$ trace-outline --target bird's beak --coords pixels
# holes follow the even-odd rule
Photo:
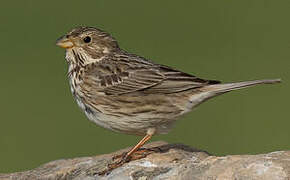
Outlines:
[[[65,36],[60,37],[58,40],[57,38],[56,45],[62,48],[69,49],[67,48],[72,48],[74,45],[72,41],[68,38]]]

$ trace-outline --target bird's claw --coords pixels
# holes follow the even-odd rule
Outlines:
[[[113,156],[112,159],[113,163],[111,163],[107,165],[107,169],[103,171],[98,173],[98,175],[106,175],[110,173],[113,170],[123,165],[124,164],[129,162],[135,160],[141,159],[146,157],[150,154],[159,152],[163,151],[160,148],[156,147],[152,148],[141,148],[137,151],[132,154],[133,155],[128,155],[128,153],[126,152]],[[114,161],[118,159],[121,159],[115,162]]]
[[[119,161],[108,164],[106,169],[103,171],[98,173],[98,175],[104,176],[102,175],[107,175],[113,170],[117,168],[130,161],[131,159],[131,157],[126,155],[128,154],[126,153],[122,153],[122,154],[114,156],[112,159],[114,162],[117,159],[122,158]]]

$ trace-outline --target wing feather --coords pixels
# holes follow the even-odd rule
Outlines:
[[[171,68],[166,66],[155,64],[152,62],[138,56],[125,56],[123,55],[121,60],[114,58],[104,60],[95,65],[94,64],[95,68],[90,68],[87,74],[89,74],[87,78],[91,77],[90,83],[97,75],[98,81],[94,80],[96,84],[99,84],[99,89],[104,92],[108,95],[117,95],[135,92],[142,92],[146,94],[155,93],[173,93],[183,91],[190,89],[201,87],[210,84],[215,84],[220,82],[218,81],[206,80],[198,78],[194,76]]]

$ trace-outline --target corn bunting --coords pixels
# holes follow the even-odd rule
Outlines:
[[[145,136],[140,142],[128,152],[124,156],[119,162],[111,164],[108,169],[115,168],[132,159],[133,154],[151,138],[155,134],[161,134],[168,133],[175,121],[182,115],[191,111],[194,107],[211,98],[233,90],[239,89],[259,84],[269,84],[281,82],[279,79],[258,80],[223,84],[216,80],[205,80],[192,75],[167,66],[155,63],[142,57],[128,52],[120,48],[116,40],[108,33],[97,28],[89,27],[77,27],[72,30],[57,40],[57,45],[66,49],[66,60],[69,66],[68,75],[72,93],[77,103],[89,119],[100,126],[117,132]]]

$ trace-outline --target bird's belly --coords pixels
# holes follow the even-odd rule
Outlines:
[[[90,107],[87,104],[83,103],[81,99],[77,97],[75,98],[78,105],[85,114],[89,120],[104,128],[109,129],[111,129],[112,130],[109,124],[107,123],[106,122],[102,116],[103,116],[102,113],[99,112]]]
[[[106,129],[127,134],[142,135],[146,135],[148,128],[156,128],[156,134],[164,134],[168,133],[176,119],[170,118],[170,119],[162,117],[162,118],[148,112],[144,113],[139,113],[136,115],[126,116],[128,115],[116,115],[115,113],[103,111],[103,112],[98,111],[84,103],[80,98],[75,98],[78,105],[82,110],[85,114],[88,119],[98,125]]]
[[[143,96],[124,96],[126,95],[118,96],[108,96],[100,95],[92,97],[89,97],[84,94],[79,89],[72,86],[71,90],[75,98],[78,105],[84,112],[89,120],[104,128],[118,132],[129,134],[141,135],[145,135],[148,129],[152,128],[156,128],[156,134],[165,134],[169,132],[172,128],[174,123],[179,116],[183,114],[187,110],[180,107],[176,104],[180,104],[175,97],[162,97],[153,95]]]
[[[100,112],[93,108],[88,104],[82,100],[82,93],[80,93],[79,87],[70,79],[70,86],[72,94],[77,103],[80,108],[85,114],[87,118],[91,121],[104,128],[108,129],[113,130],[110,125],[103,116],[102,112]],[[76,88],[77,86],[78,88]]]

